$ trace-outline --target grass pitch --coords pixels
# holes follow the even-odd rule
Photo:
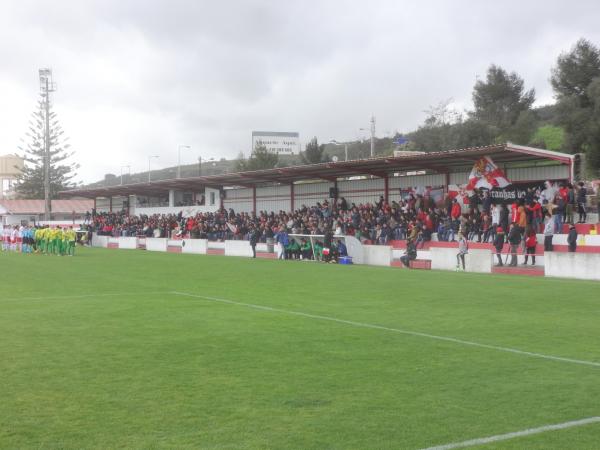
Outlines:
[[[0,253],[0,448],[187,448],[242,449],[296,448],[418,449],[586,418],[600,416],[600,367],[504,351],[496,347],[600,363],[600,283],[381,268],[98,249],[80,249],[76,258]],[[492,443],[481,448],[536,449],[600,449],[599,423]],[[394,330],[429,334],[493,346],[481,347]]]

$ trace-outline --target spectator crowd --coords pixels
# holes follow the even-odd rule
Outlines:
[[[552,251],[552,235],[562,232],[564,223],[573,224],[577,213],[579,222],[585,222],[587,213],[585,203],[587,192],[583,182],[577,185],[563,184],[550,195],[545,191],[527,189],[523,197],[508,204],[495,201],[487,190],[476,190],[461,202],[449,193],[437,203],[428,195],[410,194],[400,201],[386,202],[382,196],[376,203],[356,204],[347,202],[343,197],[334,202],[325,201],[309,207],[304,206],[292,212],[280,212],[237,213],[231,209],[185,217],[181,214],[128,216],[125,211],[96,213],[91,215],[88,226],[100,235],[162,237],[176,238],[183,237],[213,240],[252,240],[256,242],[269,242],[280,233],[315,235],[353,235],[364,244],[385,245],[391,240],[407,240],[417,247],[430,239],[435,232],[439,241],[458,241],[460,233],[467,241],[488,242],[499,246],[507,242],[535,249],[534,238],[537,233],[545,234],[545,250]],[[294,249],[295,254],[302,253]]]

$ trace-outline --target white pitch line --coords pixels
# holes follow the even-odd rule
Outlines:
[[[0,303],[2,302],[15,301],[26,301],[49,300],[76,299],[90,298],[97,297],[121,296],[136,295],[147,295],[166,294],[170,294],[171,292],[155,292],[134,292],[112,293],[106,293],[84,294],[61,296],[51,296],[29,297],[17,297],[0,299]]]
[[[560,430],[587,425],[600,422],[600,417],[597,416],[573,421],[527,429],[525,430],[492,436],[464,441],[463,442],[451,443],[439,446],[429,447],[422,450],[448,450],[462,448],[491,443],[527,436],[543,433],[551,431]]]
[[[449,342],[470,346],[489,349],[543,359],[571,363],[596,367],[600,367],[600,362],[575,359],[532,352],[511,348],[469,341],[451,337],[435,335],[426,333],[382,326],[378,325],[352,321],[338,318],[282,309],[261,305],[246,303],[225,299],[181,292],[172,291],[171,294],[201,299],[256,309],[293,315],[314,319],[339,323],[365,328],[388,331],[408,335]]]

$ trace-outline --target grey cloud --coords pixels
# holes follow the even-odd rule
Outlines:
[[[196,1],[58,1],[46,6],[32,0],[9,1],[0,18],[0,96],[11,101],[0,106],[0,148],[9,152],[22,136],[37,92],[37,69],[47,64],[53,66],[59,89],[54,97],[82,166],[81,174],[88,182],[108,171],[119,172],[119,164],[134,161],[142,171],[148,153],[161,153],[160,166],[176,163],[176,144],[183,142],[194,147],[185,157],[194,161],[197,155],[234,157],[241,150],[248,152],[252,129],[299,130],[303,139],[353,139],[361,135],[358,128],[367,126],[371,112],[377,116],[378,133],[411,130],[423,120],[423,109],[451,96],[458,104],[469,108],[473,83],[492,62],[519,73],[537,92],[540,103],[553,99],[548,79],[555,58],[583,36],[600,44],[600,32],[595,24],[600,8],[595,1],[581,1],[567,7],[562,1],[532,2],[472,2],[467,0],[422,2],[374,1],[275,1],[261,0],[220,2]]]

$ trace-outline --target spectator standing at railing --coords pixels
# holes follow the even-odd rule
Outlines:
[[[505,241],[505,234],[504,229],[499,225],[496,230],[496,234],[494,239],[493,244],[496,250],[496,254],[498,261],[497,266],[503,266],[502,258],[501,256]]]
[[[574,225],[571,225],[569,231],[567,238],[568,247],[568,251],[571,252],[576,252],[578,234]]]
[[[580,181],[578,184],[577,196],[578,218],[578,223],[585,223],[587,219],[586,200],[587,202],[587,190],[585,187],[584,183]]]
[[[552,240],[553,242],[554,228],[554,221],[550,212],[546,212],[544,223],[544,251],[553,251],[553,245]]]
[[[556,199],[556,204],[555,204],[552,212],[554,219],[555,223],[555,227],[554,232],[559,234],[562,233],[563,223],[563,219],[565,212],[565,202],[559,194]]]
[[[529,219],[529,222],[535,231],[538,232],[540,228],[542,221],[542,208],[540,204],[534,197],[531,202],[526,207]]]
[[[575,198],[575,194],[573,186],[570,182],[566,186],[566,195],[565,218],[565,222],[570,224],[574,223],[574,207],[576,203]]]
[[[537,244],[537,240],[536,233],[533,227],[529,227],[526,234],[525,242],[526,252],[523,265],[527,265],[528,260],[528,256],[531,255],[532,265],[535,265],[535,253]]]
[[[253,258],[256,258],[256,247],[259,237],[259,232],[255,226],[252,226],[249,232],[249,242],[252,249],[253,254]]]
[[[520,228],[517,223],[512,222],[510,230],[508,236],[508,241],[510,246],[511,260],[509,265],[513,267],[517,267],[517,250],[522,241],[522,237],[521,233]]]
[[[508,230],[509,220],[509,211],[505,204],[501,204],[499,208],[500,208],[499,213],[499,221],[498,225],[500,225],[505,231]]]

